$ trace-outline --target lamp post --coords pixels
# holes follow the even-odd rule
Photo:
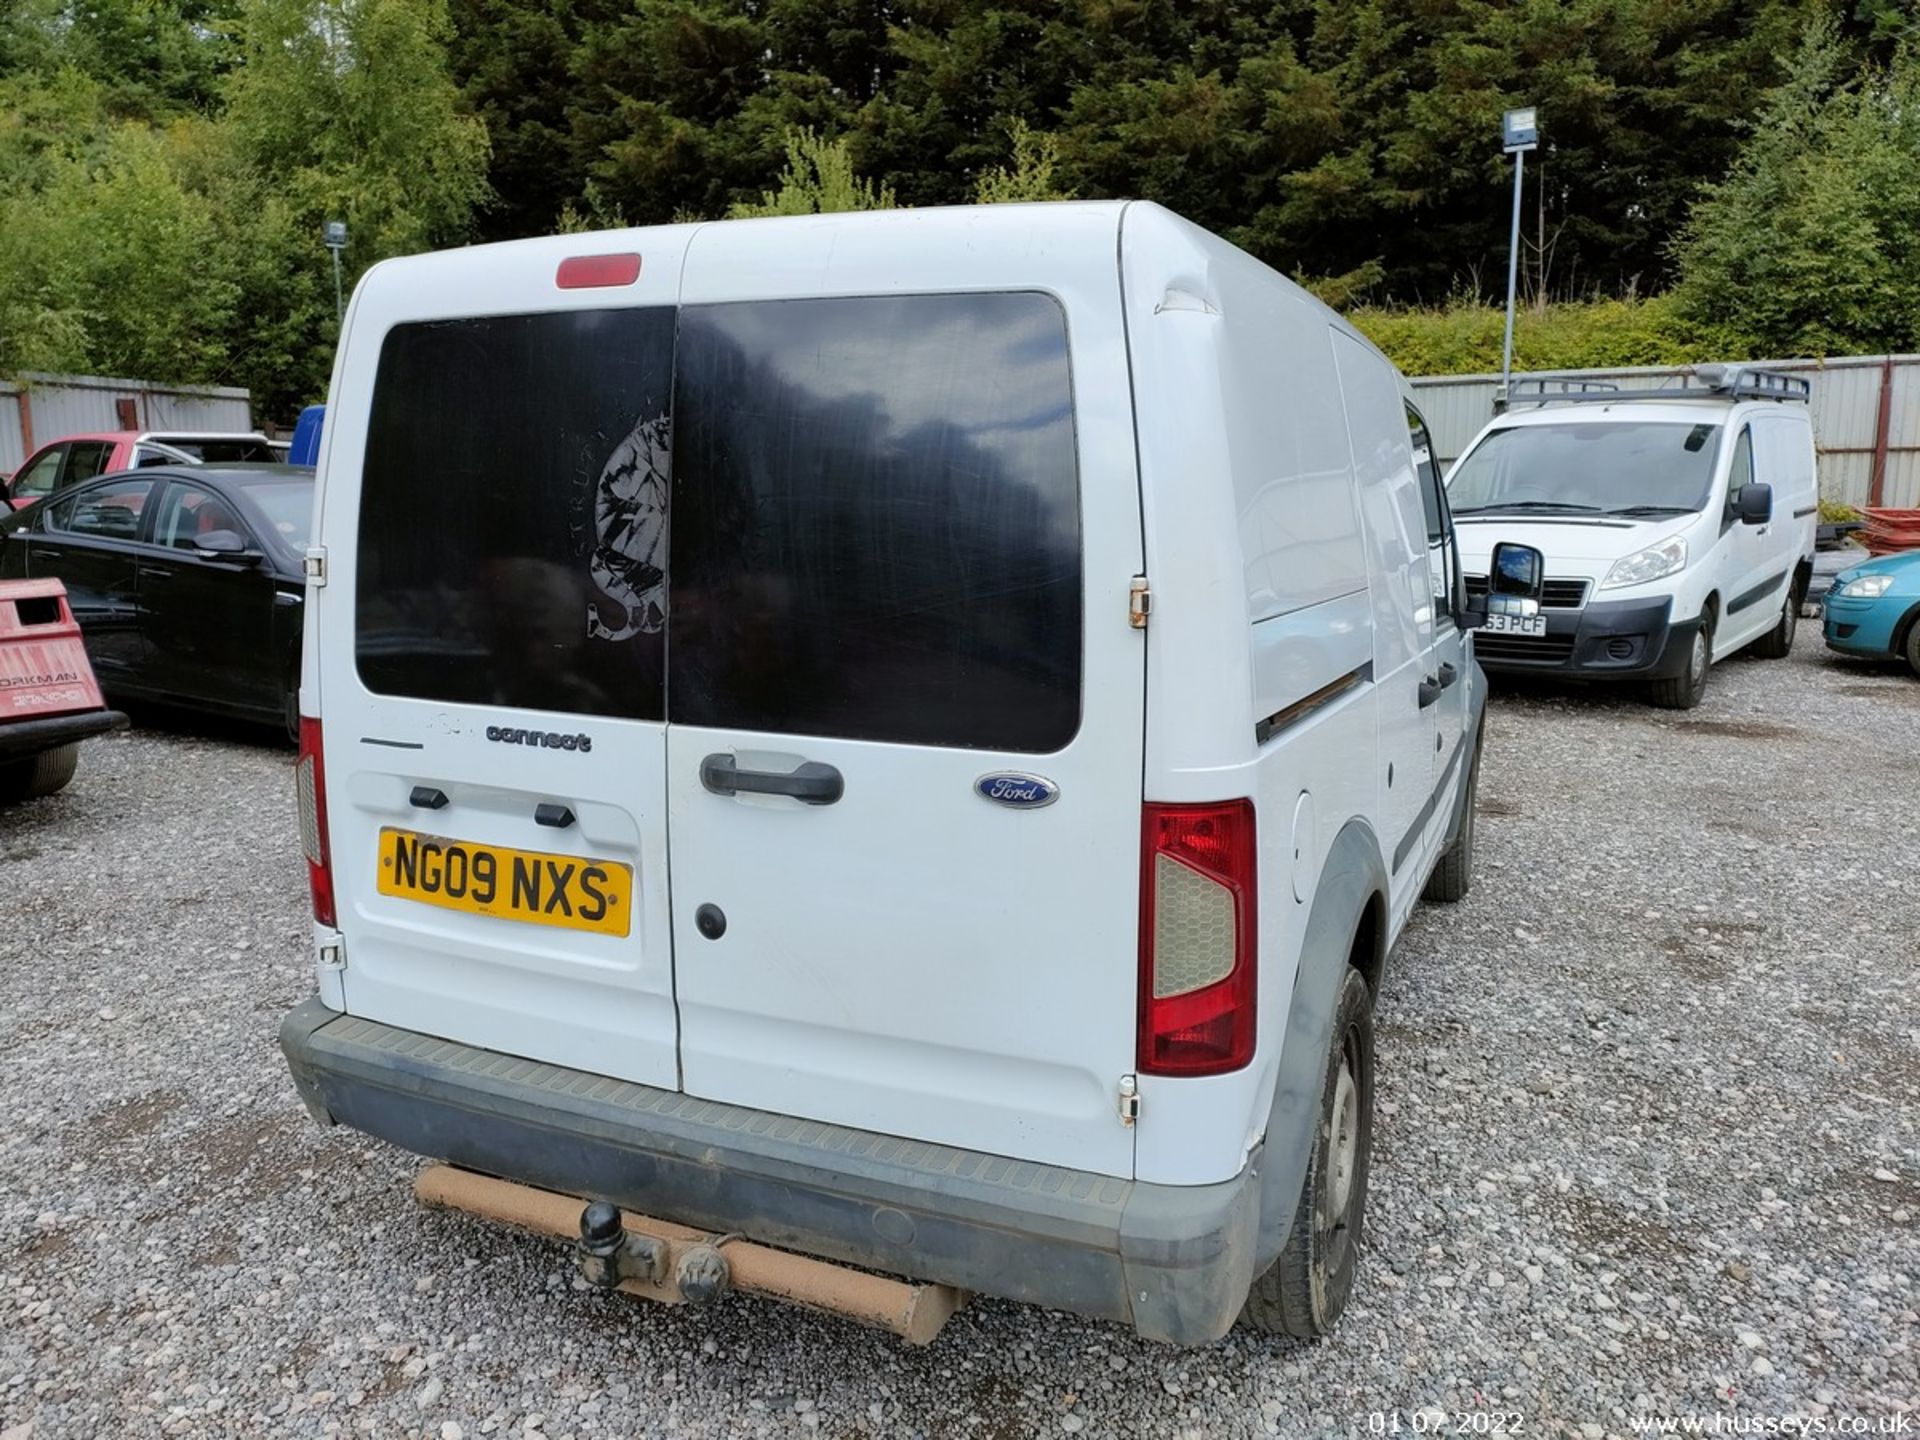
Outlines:
[[[1499,408],[1504,409],[1510,388],[1512,366],[1524,154],[1538,146],[1537,112],[1534,106],[1505,111],[1502,126],[1504,152],[1513,156],[1515,165],[1512,216],[1511,222],[1501,389],[1499,395]]]
[[[336,320],[342,319],[344,309],[342,280],[341,255],[347,243],[347,227],[344,221],[327,221],[323,227],[323,243],[331,253],[336,292]]]

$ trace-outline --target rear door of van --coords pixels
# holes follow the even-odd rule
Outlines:
[[[357,291],[324,439],[318,529],[327,575],[314,597],[306,709],[319,700],[331,855],[348,1013],[514,1055],[666,1088],[678,1083],[668,888],[665,780],[665,504],[677,286],[689,226],[644,232],[644,255],[584,275],[613,284],[575,286],[560,269],[579,239],[448,253],[378,268]]]
[[[1118,1084],[1134,1065],[1145,643],[1128,621],[1128,583],[1141,567],[1140,511],[1115,252],[1116,209],[1058,210],[1040,237],[1015,207],[894,219],[709,227],[691,245],[683,285],[675,421],[666,767],[682,1073],[688,1094],[875,1131],[1116,1175],[1132,1174],[1132,1132],[1118,1114]]]

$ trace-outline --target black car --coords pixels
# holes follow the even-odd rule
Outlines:
[[[160,466],[99,476],[0,520],[0,578],[57,577],[64,582],[101,686],[115,697],[156,701],[296,728],[303,602],[303,560],[311,523],[315,479],[311,469],[271,464]]]

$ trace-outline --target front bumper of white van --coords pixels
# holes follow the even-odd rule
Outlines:
[[[1474,633],[1474,653],[1484,668],[1493,672],[1559,674],[1585,679],[1649,680],[1674,678],[1686,670],[1698,620],[1673,621],[1671,597],[1594,602],[1575,608],[1542,608],[1548,630],[1544,638]]]
[[[1079,1172],[775,1115],[485,1051],[334,1012],[312,998],[285,1017],[280,1040],[304,1103],[320,1123],[347,1125],[432,1159],[562,1192],[611,1201],[654,1216],[916,1279],[1128,1323],[1146,1337],[1179,1344],[1202,1344],[1223,1336],[1238,1315],[1253,1277],[1260,1208],[1259,1150],[1234,1181],[1195,1187],[1156,1185]]]

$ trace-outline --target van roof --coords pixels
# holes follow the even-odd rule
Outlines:
[[[1205,289],[1209,264],[1259,264],[1323,313],[1328,323],[1387,359],[1383,352],[1344,318],[1288,278],[1226,240],[1151,201],[1119,199],[931,207],[696,222],[521,239],[387,259],[370,268],[356,294],[385,295],[407,287],[410,275],[452,267],[477,269],[534,259],[556,266],[563,258],[632,249],[645,256],[650,241],[673,233],[681,243],[712,225],[817,234],[820,230],[899,230],[902,240],[928,252],[927,289],[941,289],[940,251],[948,244],[976,248],[984,241],[1004,245],[1010,255],[1057,250],[1064,244],[1082,248],[1091,264],[1116,265],[1119,228],[1130,210],[1146,223],[1129,232],[1128,264],[1142,274],[1160,272],[1168,289]],[[1112,241],[1090,244],[1087,215],[1106,216]],[[845,282],[828,288],[846,294]]]
[[[1522,426],[1640,422],[1719,425],[1727,423],[1737,409],[1808,416],[1805,406],[1784,406],[1778,402],[1692,396],[1668,399],[1643,392],[1623,392],[1620,401],[1582,404],[1549,404],[1510,410],[1495,419],[1491,428],[1510,428]]]

